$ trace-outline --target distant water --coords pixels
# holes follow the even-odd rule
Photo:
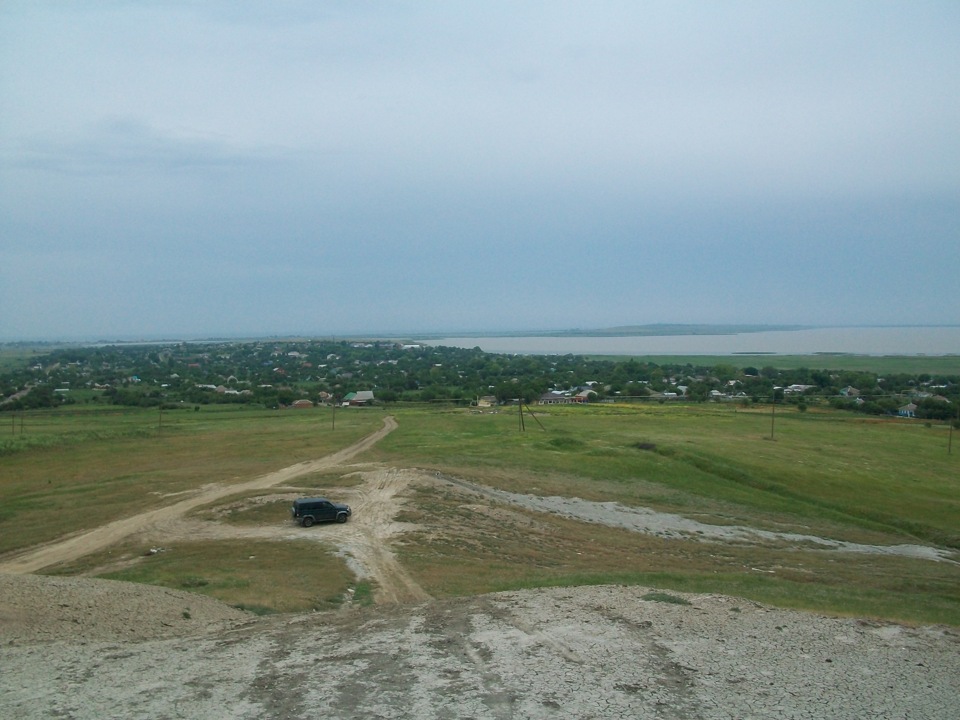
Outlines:
[[[429,344],[468,348],[478,347],[487,352],[515,354],[560,355],[568,354],[585,355],[724,355],[747,354],[813,355],[824,353],[836,353],[866,355],[960,355],[960,326],[944,327],[856,327],[769,331],[716,335],[627,336],[621,337],[549,337],[545,336],[513,337],[451,337],[431,340]]]

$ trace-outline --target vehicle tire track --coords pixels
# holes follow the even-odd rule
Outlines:
[[[195,495],[171,505],[117,520],[100,527],[30,549],[0,563],[0,572],[19,574],[33,573],[52,565],[69,562],[112,545],[135,533],[154,528],[159,525],[181,517],[194,508],[232,495],[272,487],[306,474],[329,469],[348,462],[358,455],[368,450],[398,426],[393,416],[386,416],[383,422],[383,427],[349,446],[325,457],[299,463],[239,484],[207,486]]]
[[[428,600],[429,596],[406,571],[390,549],[389,539],[401,529],[395,518],[398,510],[399,494],[407,489],[411,481],[411,474],[394,468],[388,468],[365,474],[368,483],[358,488],[351,502],[353,513],[349,522],[339,528],[336,538],[331,541],[351,556],[364,571],[376,582],[375,599],[378,604],[417,602]]]

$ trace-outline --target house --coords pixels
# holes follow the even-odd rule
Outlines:
[[[541,395],[537,403],[541,405],[564,404],[570,404],[575,401],[570,396],[558,391],[551,391]]]
[[[291,404],[290,408],[302,409],[315,407],[312,401],[308,399],[298,399]]]
[[[899,408],[898,409],[898,415],[901,417],[907,417],[911,418],[915,417],[915,413],[918,407],[915,403],[910,403]]]
[[[374,396],[373,391],[367,390],[363,391],[351,392],[344,396],[342,403],[343,406],[362,406],[371,404],[374,400]]]
[[[497,400],[496,396],[492,395],[488,395],[486,396],[482,396],[478,398],[477,406],[482,408],[485,407],[492,407],[497,404]]]
[[[859,396],[860,392],[858,389],[851,386],[848,386],[840,390],[840,395],[846,397],[854,398]]]

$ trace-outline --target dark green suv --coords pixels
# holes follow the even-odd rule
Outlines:
[[[352,513],[351,509],[347,504],[335,503],[325,498],[302,498],[294,501],[291,509],[291,513],[294,520],[304,527],[309,527],[318,522],[326,522],[335,521],[339,523],[345,523]]]

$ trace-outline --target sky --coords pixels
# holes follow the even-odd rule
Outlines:
[[[595,1],[459,2],[425,0],[88,2],[4,0],[0,4],[0,339],[128,339],[540,330],[668,323],[851,325],[960,325],[960,2]]]

